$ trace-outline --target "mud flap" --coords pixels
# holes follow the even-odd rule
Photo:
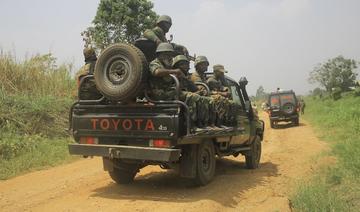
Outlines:
[[[196,168],[197,151],[198,145],[186,145],[188,146],[184,146],[182,150],[182,154],[180,160],[180,175],[181,177],[190,178],[195,178],[196,176]]]
[[[109,158],[103,157],[103,167],[104,171],[108,171],[112,172],[114,170],[114,166],[113,163]]]

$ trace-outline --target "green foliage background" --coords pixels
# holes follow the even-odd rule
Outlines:
[[[357,75],[356,71],[358,63],[352,59],[347,59],[342,56],[339,56],[334,58],[330,59],[326,62],[315,67],[313,71],[310,73],[309,82],[312,83],[319,83],[322,87],[326,89],[327,92],[331,92],[333,88],[339,89],[342,91],[348,91],[350,86],[354,86]]]
[[[154,27],[158,15],[153,10],[153,3],[148,0],[101,0],[98,7],[96,15],[93,21],[93,25],[87,28],[82,34],[86,46],[91,46],[102,49],[111,44],[119,42],[132,42],[139,38],[146,29],[150,29]]]
[[[357,211],[360,207],[360,126],[360,97],[354,97],[355,91],[347,93],[341,95],[344,95],[340,100],[334,101],[329,97],[320,99],[307,98],[307,108],[305,118],[310,121],[317,131],[322,140],[328,141],[332,148],[331,155],[337,158],[336,166],[332,167],[328,167],[318,172],[316,177],[310,182],[302,184],[297,192],[292,199],[293,206],[298,211]]]
[[[72,65],[68,64],[56,65],[56,59],[50,54],[34,56],[24,61],[18,62],[12,55],[1,53],[0,56],[0,163],[0,179],[5,179],[30,170],[46,166],[58,164],[71,159],[67,151],[67,145],[71,140],[67,132],[68,122],[68,111],[73,101],[76,88],[75,82],[70,76]]]

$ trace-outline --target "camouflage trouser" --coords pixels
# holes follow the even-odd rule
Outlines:
[[[211,95],[212,102],[213,104],[213,108],[215,112],[216,116],[216,123],[217,125],[221,125],[225,123],[227,111],[229,111],[229,101],[224,97],[220,95],[216,94],[215,95]]]
[[[238,107],[236,103],[232,100],[227,99],[228,105],[228,109],[225,115],[225,121],[227,125],[232,125],[236,123],[236,119],[237,109]]]
[[[150,93],[151,93],[151,99],[158,101],[161,100],[165,101],[174,100],[176,95],[176,91],[174,90],[167,90],[167,91],[160,89],[152,89]]]
[[[182,91],[180,95],[180,100],[184,102],[188,107],[189,108],[190,118],[193,123],[197,123],[197,125],[202,127],[203,126],[207,125],[207,124],[209,120],[209,99],[207,98],[191,92]]]
[[[180,93],[179,100],[184,102],[188,107],[189,111],[190,119],[194,126],[196,124],[201,125],[205,125],[208,123],[209,119],[209,106],[210,102],[209,98],[203,97],[197,94],[191,92],[181,91]],[[151,98],[155,100],[174,100],[175,98],[176,92],[177,91],[173,90],[166,91],[158,89],[153,89],[151,92]]]

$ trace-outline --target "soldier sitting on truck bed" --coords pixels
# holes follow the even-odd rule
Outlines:
[[[202,127],[208,125],[214,128],[215,124],[214,116],[214,112],[210,106],[212,101],[210,97],[201,96],[195,93],[199,90],[198,88],[190,79],[189,71],[190,67],[190,62],[185,55],[177,55],[173,60],[173,68],[182,70],[185,76],[179,79],[180,84],[180,88],[182,91],[181,95],[180,100],[187,102],[192,98],[196,100],[197,117],[198,121],[198,126]]]
[[[151,91],[151,98],[155,100],[174,100],[176,95],[176,91],[174,87],[174,82],[170,74],[176,75],[178,79],[184,78],[185,76],[183,72],[179,68],[175,69],[172,68],[172,61],[174,54],[174,50],[172,45],[168,43],[162,43],[157,47],[156,54],[157,58],[150,63],[150,71],[151,75],[149,79],[149,83]],[[198,123],[197,105],[196,103],[202,98],[198,95],[193,95],[189,92],[187,93],[181,92],[180,96],[181,100],[185,101],[189,108],[190,116],[192,124],[191,128],[195,131],[202,131],[201,126],[196,126],[197,121]],[[204,111],[204,113],[208,113],[208,111]],[[205,123],[203,119],[201,123]]]
[[[220,95],[216,92],[211,92],[209,95],[211,96],[213,108],[216,114],[215,120],[216,124],[216,126],[221,127],[225,127],[224,125],[226,121],[226,117],[225,117],[227,110],[228,112],[227,102],[226,98]],[[207,84],[207,80],[208,80],[205,73],[208,69],[209,63],[206,57],[204,56],[197,56],[195,60],[195,72],[191,74],[191,79],[194,83],[199,82],[201,82]],[[204,87],[200,87],[200,91],[204,91]]]
[[[78,98],[81,100],[93,100],[100,99],[102,96],[98,90],[97,90],[94,79],[87,79],[80,85],[81,80],[86,76],[89,75],[93,75],[94,73],[94,69],[97,58],[95,51],[93,48],[84,48],[83,53],[85,60],[85,65],[76,73],[76,77],[75,78],[77,81],[78,89],[80,90]]]
[[[157,47],[160,43],[167,42],[166,35],[170,29],[172,25],[172,21],[171,17],[166,15],[162,15],[157,19],[156,26],[152,29],[148,29],[144,32],[143,36],[148,39],[154,42]],[[180,54],[182,54],[186,56],[188,56],[188,50],[184,46],[173,43],[172,43],[174,50]]]
[[[213,76],[209,77],[207,81],[207,83],[213,95],[219,95],[225,98],[225,100],[223,99],[226,110],[225,117],[225,122],[228,126],[229,125],[233,124],[235,120],[236,108],[237,106],[235,102],[231,100],[231,94],[227,83],[225,77],[225,73],[227,73],[223,65],[219,64],[217,64],[213,66]]]

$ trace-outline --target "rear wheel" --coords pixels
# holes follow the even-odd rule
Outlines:
[[[270,121],[270,126],[271,128],[275,128],[275,122],[271,120]]]
[[[109,172],[110,177],[118,184],[128,184],[132,182],[133,182],[134,178],[139,170],[139,166],[138,164],[134,164],[124,163],[120,161],[113,161],[114,165],[113,170]]]
[[[293,122],[295,126],[299,126],[299,118],[295,118],[293,121]]]
[[[215,152],[213,142],[209,141],[210,142],[204,142],[198,146],[197,151],[197,156],[196,161],[197,165],[196,172],[196,176],[195,180],[197,185],[205,185],[209,183],[214,178],[216,166]]]
[[[251,147],[250,151],[245,157],[246,163],[246,167],[249,169],[255,169],[259,167],[260,160],[261,156],[261,140],[259,136],[256,136],[255,141],[251,144],[250,148]]]

